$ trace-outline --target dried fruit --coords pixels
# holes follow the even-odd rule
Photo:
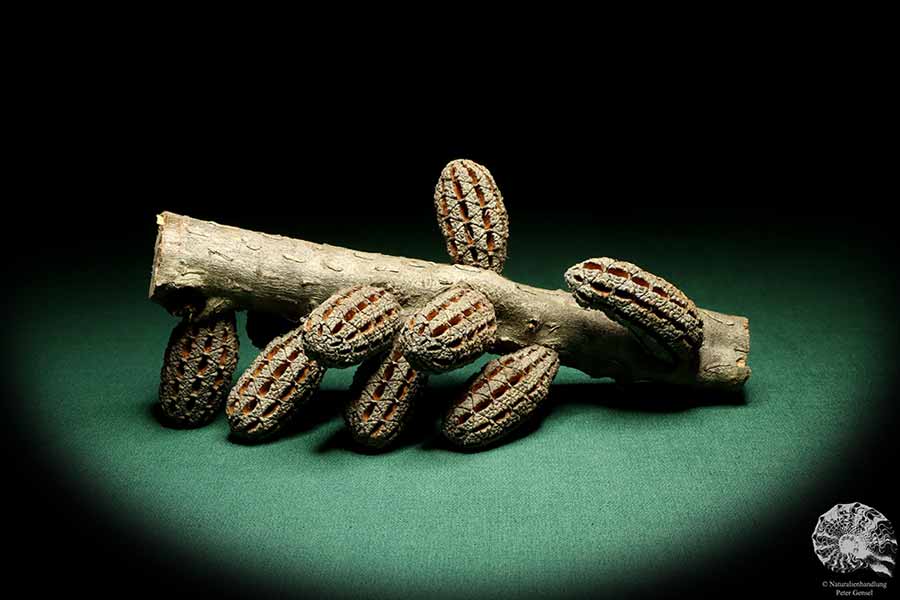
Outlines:
[[[396,439],[409,421],[412,413],[412,405],[416,397],[424,388],[427,381],[427,374],[412,368],[396,346],[387,356],[368,359],[358,368],[354,378],[354,397],[344,408],[344,420],[354,440],[363,445],[374,448],[383,448]]]
[[[607,316],[629,329],[652,355],[668,363],[695,360],[703,339],[702,321],[694,303],[676,287],[662,278],[647,272],[631,263],[603,257],[590,259],[575,265],[566,271],[565,278],[577,302],[584,307],[602,310]]]
[[[469,160],[453,160],[443,169],[435,189],[434,200],[440,227],[445,239],[448,251],[454,263],[472,265],[498,272],[502,271],[506,258],[509,233],[509,222],[501,194],[490,172],[484,166]]]
[[[221,315],[199,322],[182,321],[173,330],[164,356],[159,393],[159,404],[162,414],[175,425],[186,427],[196,427],[208,423],[220,408],[227,394],[238,359],[239,342],[234,313],[230,311]]]
[[[442,432],[446,438],[456,445],[470,448],[489,444],[507,435],[525,422],[534,412],[547,395],[551,383],[559,368],[558,354],[554,350],[538,345],[531,345],[487,363],[479,374],[475,377],[462,400],[450,410],[443,423]]]
[[[509,432],[536,409],[559,366],[559,358],[593,377],[614,377],[618,383],[645,380],[732,392],[748,380],[749,324],[746,318],[704,311],[702,321],[695,304],[671,284],[629,263],[606,258],[590,259],[567,270],[566,278],[577,302],[564,292],[523,285],[500,276],[507,256],[508,219],[501,195],[489,170],[469,160],[448,162],[435,187],[434,201],[439,222],[454,266],[354,250],[249,231],[166,212],[159,215],[149,297],[174,314],[198,318],[233,308],[274,310],[294,320],[322,301],[325,292],[352,285],[319,304],[296,331],[273,341],[242,378],[228,406],[229,423],[238,434],[254,437],[274,432],[316,388],[326,367],[344,367],[368,360],[353,380],[358,393],[345,407],[344,418],[358,443],[378,447],[392,443],[409,420],[412,399],[431,372],[444,372],[470,363],[485,351],[501,352],[539,342],[553,348],[529,349],[492,362],[445,422],[445,435],[464,446],[484,445]],[[189,412],[200,397],[214,404],[227,387],[220,376],[210,392],[203,377],[186,374],[188,363],[207,364],[218,356],[194,357],[190,339],[182,361],[175,350],[167,351],[160,401],[185,422],[203,420]],[[264,344],[288,327],[287,322],[266,314],[249,312],[247,333],[255,344]],[[454,286],[429,300],[437,286]],[[582,307],[601,310],[621,325]],[[200,394],[188,394],[193,384]],[[173,335],[173,348],[182,342]]]
[[[337,292],[310,313],[304,325],[304,346],[310,357],[327,367],[348,367],[383,351],[389,346],[396,331],[400,325],[401,309],[395,298],[384,289],[366,285],[359,285]]]
[[[261,349],[268,345],[273,339],[286,333],[296,328],[298,324],[276,314],[258,311],[248,310],[246,321],[246,331],[249,339],[254,346]]]
[[[443,372],[470,363],[493,345],[495,338],[497,325],[493,306],[484,294],[465,285],[452,287],[437,295],[407,321],[399,336],[400,350],[415,369],[432,372]]]
[[[240,437],[252,439],[262,439],[275,433],[295,416],[298,408],[304,404],[318,387],[326,370],[307,357],[302,349],[302,330],[298,328],[277,338],[264,348],[250,366],[241,376],[229,395],[226,407],[226,413],[231,431]]]

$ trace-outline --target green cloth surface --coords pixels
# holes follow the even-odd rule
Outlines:
[[[692,404],[691,393],[628,400],[606,382],[563,367],[551,390],[551,411],[530,434],[483,453],[456,453],[436,443],[434,430],[391,452],[372,456],[352,451],[341,439],[342,421],[337,413],[265,445],[247,446],[230,441],[224,415],[202,430],[175,430],[162,427],[152,415],[163,352],[175,319],[146,299],[152,240],[145,240],[147,255],[136,261],[122,259],[86,272],[59,273],[22,294],[18,308],[19,356],[36,357],[19,365],[19,384],[29,401],[21,409],[40,451],[78,492],[104,506],[110,519],[140,539],[196,558],[184,568],[243,572],[263,586],[290,592],[295,584],[352,596],[504,594],[553,595],[561,589],[626,587],[639,577],[683,568],[765,531],[774,507],[785,507],[810,493],[878,418],[865,408],[866,399],[880,393],[893,377],[883,324],[890,319],[889,291],[878,272],[836,249],[803,249],[800,243],[776,261],[757,254],[745,244],[711,237],[567,239],[553,251],[524,245],[540,232],[515,229],[506,275],[522,283],[563,288],[562,271],[579,259],[605,254],[629,260],[676,283],[702,307],[750,317],[752,374],[741,402]],[[439,240],[397,247],[390,239],[321,239],[307,233],[314,240],[443,261]],[[434,378],[421,402],[445,400],[488,356],[466,369]],[[323,384],[322,400],[340,403],[354,371],[329,370]],[[243,332],[243,313],[239,374],[257,354]],[[855,293],[841,274],[853,271]]]

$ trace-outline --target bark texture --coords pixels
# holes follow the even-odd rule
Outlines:
[[[496,310],[498,340],[492,350],[500,354],[538,343],[557,351],[562,365],[576,368],[594,377],[611,377],[621,382],[646,380],[724,390],[737,390],[748,380],[749,324],[747,318],[698,309],[703,323],[703,341],[696,364],[671,366],[649,354],[626,328],[608,318],[601,312],[580,307],[568,291],[548,290],[516,283],[492,271],[466,265],[452,265],[359,251],[255,232],[166,212],[157,217],[159,228],[148,296],[174,314],[195,319],[238,308],[277,314],[296,322],[340,289],[355,285],[371,285],[387,289],[409,314],[449,286],[464,282],[485,294]],[[561,265],[560,280],[566,267]]]

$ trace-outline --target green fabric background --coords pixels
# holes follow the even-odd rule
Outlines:
[[[603,239],[559,230],[557,244],[535,244],[543,232],[514,227],[507,276],[526,283],[561,288],[563,270],[579,259],[603,254],[630,260],[677,283],[701,306],[750,318],[752,375],[742,401],[721,403],[660,390],[631,399],[616,393],[611,385],[563,367],[553,387],[551,412],[531,434],[484,453],[456,453],[434,442],[434,431],[386,455],[364,455],[347,448],[336,413],[271,443],[251,447],[230,442],[224,416],[202,430],[182,431],[163,428],[152,415],[163,351],[175,319],[146,299],[152,239],[135,240],[147,253],[135,261],[106,256],[90,271],[59,273],[22,294],[17,310],[21,357],[18,379],[27,399],[22,416],[40,450],[77,493],[103,506],[110,519],[152,547],[193,558],[184,569],[236,571],[264,588],[288,591],[301,584],[324,592],[387,597],[427,593],[443,597],[469,593],[554,594],[561,589],[626,587],[641,577],[685,568],[767,530],[773,512],[809,496],[878,420],[866,406],[894,377],[883,327],[891,320],[890,290],[877,268],[836,247],[807,247],[801,241],[779,240],[762,249],[711,235],[636,237],[608,233]],[[422,242],[367,238],[351,231],[327,238],[309,226],[292,234],[320,241],[443,261],[437,232],[423,227]],[[437,390],[422,402],[442,400],[487,358],[474,366],[431,380]],[[353,375],[350,369],[329,371],[321,400],[337,404]],[[239,369],[245,368],[257,353],[243,334]],[[844,274],[852,272],[851,290]]]

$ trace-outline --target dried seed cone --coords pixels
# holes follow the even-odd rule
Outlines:
[[[501,273],[506,259],[509,230],[509,221],[501,194],[490,172],[484,166],[469,160],[461,159],[452,161],[444,168],[436,185],[434,198],[438,221],[446,242],[448,252],[454,263],[476,266]]]
[[[497,326],[494,307],[484,294],[467,286],[454,286],[436,296],[407,320],[399,336],[399,348],[414,369],[430,372],[444,372],[472,362],[494,344]]]
[[[298,408],[304,404],[318,387],[326,370],[307,357],[303,350],[301,328],[297,329],[278,337],[265,347],[239,379],[229,395],[226,407],[226,415],[232,432],[239,437],[250,439],[263,439],[275,433],[295,416]]]
[[[554,350],[542,346],[532,345],[489,362],[475,378],[461,401],[450,409],[442,425],[442,432],[447,439],[460,447],[473,448],[489,444],[503,438],[528,420],[548,394],[549,388],[559,368],[559,358]]]
[[[566,271],[565,279],[577,302],[584,307],[601,310],[612,319],[629,329],[652,355],[668,363],[695,360],[703,340],[702,320],[694,303],[676,287],[662,278],[645,271],[631,263],[603,257],[591,259],[575,265]]]
[[[276,314],[264,312],[248,310],[246,321],[246,333],[252,344],[256,347],[261,349],[265,347],[274,339],[296,328],[298,324]]]
[[[197,427],[209,423],[220,408],[228,392],[238,359],[239,342],[234,312],[227,313],[199,322],[182,321],[174,328],[164,355],[159,392],[159,404],[161,412],[172,424],[184,427]]]
[[[354,377],[354,398],[344,407],[344,420],[354,440],[361,445],[373,448],[384,448],[398,437],[410,420],[413,403],[426,385],[427,374],[412,368],[396,347],[387,356],[371,358],[359,367]]]
[[[304,325],[304,347],[309,356],[325,367],[348,367],[386,350],[400,325],[401,308],[393,296],[383,289],[371,286],[359,285],[337,292],[311,312]]]

